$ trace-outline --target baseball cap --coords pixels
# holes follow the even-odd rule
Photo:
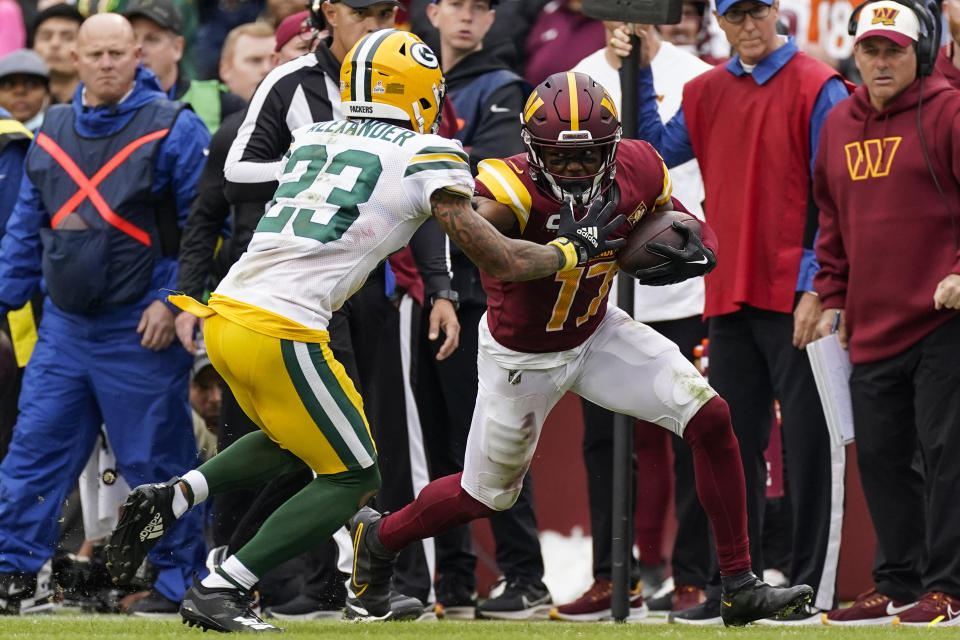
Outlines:
[[[910,46],[914,42],[918,41],[920,30],[918,18],[914,12],[906,6],[891,0],[883,0],[865,5],[860,11],[855,38],[856,43],[867,37],[876,36],[885,37],[902,47]]]
[[[192,382],[200,372],[208,366],[213,366],[205,350],[201,349],[197,353],[191,368],[190,379]]]
[[[27,49],[19,49],[8,54],[0,59],[0,78],[12,75],[31,75],[49,79],[49,73],[42,58],[38,54],[31,50]]]
[[[131,18],[140,16],[150,19],[161,27],[177,34],[182,34],[183,24],[180,12],[170,0],[133,0],[124,13],[124,17]]]
[[[31,31],[35,32],[38,27],[45,21],[52,18],[62,18],[71,20],[81,24],[84,20],[84,16],[73,4],[59,3],[50,6],[42,11],[38,12],[33,22]]]
[[[399,0],[328,0],[331,4],[340,3],[340,2],[352,8],[356,9],[369,7],[377,4],[388,3],[398,6],[400,5]]]
[[[732,6],[744,0],[716,0],[716,9],[718,14],[721,15],[725,14]],[[770,6],[774,3],[774,0],[756,0],[758,3]]]
[[[310,11],[303,11],[289,16],[283,20],[277,28],[275,35],[276,44],[275,51],[279,51],[286,43],[299,34],[307,32],[311,27],[307,22],[310,15]]]

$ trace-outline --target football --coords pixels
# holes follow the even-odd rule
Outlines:
[[[674,221],[680,221],[700,237],[702,232],[699,221],[689,213],[676,210],[654,210],[643,215],[627,236],[627,243],[618,253],[618,264],[621,270],[631,276],[636,277],[639,270],[657,266],[665,263],[668,259],[647,250],[646,246],[652,242],[662,243],[679,249],[684,246],[684,236],[671,227]]]

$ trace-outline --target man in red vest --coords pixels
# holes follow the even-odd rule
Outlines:
[[[705,189],[704,213],[716,231],[723,258],[706,280],[705,317],[710,318],[710,383],[729,403],[745,471],[751,551],[755,573],[763,573],[762,530],[767,474],[764,450],[768,444],[774,398],[780,401],[788,485],[794,517],[791,584],[810,584],[818,591],[814,602],[781,622],[820,624],[820,612],[836,606],[835,583],[843,499],[843,449],[832,447],[807,356],[802,350],[814,337],[821,306],[811,283],[817,268],[812,246],[817,232],[817,212],[810,195],[812,166],[821,127],[828,111],[849,94],[837,71],[801,53],[792,38],[777,35],[779,0],[717,0],[716,17],[735,54],[730,61],[685,84],[681,109],[665,126],[658,116],[647,43],[640,49],[638,135],[653,144],[671,167],[694,158],[700,163]],[[720,601],[709,593],[701,607],[674,614],[678,618],[719,621]],[[622,56],[629,51],[629,36],[624,28],[613,34]]]

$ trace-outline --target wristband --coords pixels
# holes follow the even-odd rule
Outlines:
[[[449,301],[453,306],[455,310],[459,310],[460,303],[459,302],[459,295],[457,291],[453,290],[440,290],[430,296],[429,300],[432,307],[437,299],[444,299]]]
[[[564,259],[564,265],[557,271],[565,271],[575,268],[579,263],[579,256],[575,244],[567,238],[560,237],[546,244],[556,247],[561,253]]]

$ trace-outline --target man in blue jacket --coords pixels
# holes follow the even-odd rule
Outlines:
[[[188,378],[192,357],[174,339],[174,313],[161,289],[176,287],[178,240],[204,163],[209,134],[199,117],[165,97],[153,73],[139,65],[139,53],[130,24],[118,14],[99,14],[88,19],[80,29],[74,54],[81,81],[70,105],[52,107],[30,147],[19,194],[0,247],[0,315],[23,305],[43,280],[48,295],[34,353],[25,371],[17,421],[9,453],[0,465],[0,611],[9,614],[23,614],[52,608],[49,562],[58,540],[60,506],[89,456],[101,425],[105,423],[120,473],[130,485],[161,481],[192,467],[196,456],[188,398]],[[181,520],[149,557],[159,574],[143,611],[174,610],[203,559],[200,515]]]

